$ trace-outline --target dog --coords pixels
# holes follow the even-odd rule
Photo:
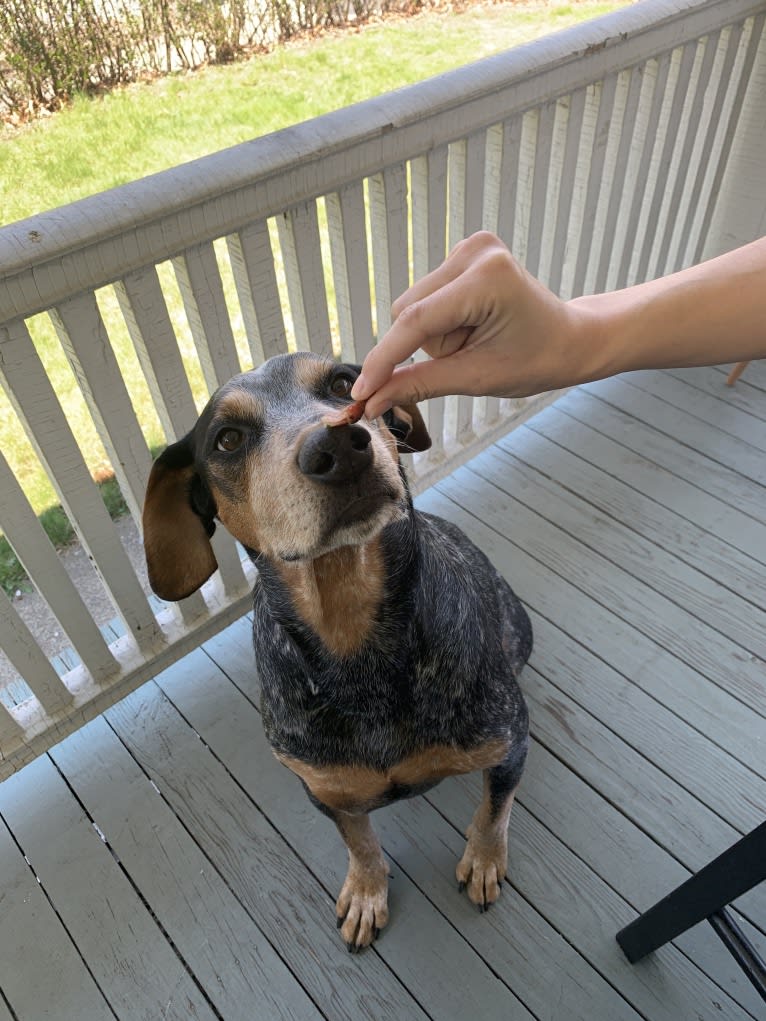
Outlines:
[[[255,370],[236,376],[213,395],[190,434],[166,448],[152,465],[143,512],[144,540],[150,584],[159,597],[175,601],[195,592],[217,568],[210,540],[218,519],[244,547],[259,571],[254,593],[254,644],[262,685],[262,723],[277,759],[299,776],[311,801],[334,821],[349,850],[349,870],[336,904],[337,925],[350,952],[371,945],[387,921],[388,867],[368,816],[374,809],[426,791],[447,776],[484,770],[484,795],[468,829],[465,853],[455,869],[460,889],[483,911],[497,900],[506,871],[509,816],[528,750],[528,712],[516,679],[532,649],[532,624],[518,599],[483,554],[454,524],[414,509],[399,453],[426,450],[431,442],[417,407],[394,408],[375,422],[332,419],[349,406],[358,368],[306,353],[273,357]]]

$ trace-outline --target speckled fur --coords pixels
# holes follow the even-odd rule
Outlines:
[[[523,607],[486,558],[452,523],[417,511],[409,504],[408,515],[383,530],[387,586],[373,634],[359,651],[343,660],[332,657],[296,616],[276,570],[266,560],[258,559],[259,577],[254,599],[254,639],[262,685],[262,702],[265,731],[276,750],[309,762],[355,764],[383,770],[428,744],[451,744],[469,748],[499,736],[522,743],[527,731],[527,713],[516,679],[532,648],[531,626]]]
[[[322,418],[343,408],[333,381],[345,374],[346,384],[358,370],[305,354],[273,358],[256,371],[236,377],[214,394],[193,430],[159,456],[151,472],[144,512],[145,544],[151,584],[162,598],[179,599],[200,587],[217,566],[209,539],[219,519],[241,541],[259,570],[254,593],[254,645],[262,686],[262,714],[266,734],[278,757],[301,777],[310,799],[336,822],[349,850],[349,872],[337,905],[338,926],[350,950],[369,946],[387,920],[387,867],[366,813],[398,799],[423,792],[446,775],[484,768],[484,797],[469,828],[467,848],[456,872],[460,887],[483,911],[498,898],[506,867],[508,819],[529,743],[527,711],[516,679],[533,648],[530,620],[517,598],[480,550],[452,523],[415,510],[397,453],[409,442],[424,450],[430,442],[416,408],[394,409],[381,420],[327,429]],[[324,478],[320,462],[305,459],[319,441],[324,459],[328,444],[355,451],[331,460],[343,469],[342,478]]]

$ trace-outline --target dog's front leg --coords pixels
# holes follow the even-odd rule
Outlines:
[[[517,787],[521,778],[527,754],[527,738],[512,748],[503,762],[484,771],[484,796],[467,831],[467,842],[464,854],[456,869],[460,891],[467,889],[468,896],[482,911],[486,911],[499,898],[502,881],[505,877],[507,868],[508,825]]]
[[[367,814],[351,814],[339,811],[328,812],[335,822],[348,848],[349,856],[349,869],[336,905],[337,924],[350,952],[355,952],[371,944],[388,921],[387,895],[389,870],[380,845]]]

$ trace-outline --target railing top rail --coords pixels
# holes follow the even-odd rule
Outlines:
[[[594,70],[604,75],[764,10],[765,0],[646,0],[636,5],[395,92],[342,109],[39,215],[0,228],[0,324],[37,313],[76,293],[102,286],[141,266],[166,259],[188,247],[234,231],[244,225],[377,172],[393,162],[404,160],[534,105],[542,95],[556,96],[593,80]]]

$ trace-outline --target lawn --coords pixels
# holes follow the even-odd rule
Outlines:
[[[620,7],[625,1],[579,0],[566,4],[540,2],[478,4],[456,13],[434,11],[293,42],[242,63],[177,75],[150,83],[125,88],[97,99],[80,98],[62,112],[19,130],[6,130],[0,145],[0,222],[8,223],[344,106],[407,85]]]
[[[538,2],[473,4],[457,12],[431,11],[295,41],[244,62],[179,75],[122,89],[96,99],[78,98],[67,109],[21,128],[6,128],[0,135],[0,223],[8,223],[431,76],[626,5],[625,1],[581,0],[567,4],[546,3]],[[29,322],[32,334],[94,475],[109,475],[109,464],[81,394],[47,316],[39,316]],[[37,513],[56,504],[57,498],[6,398],[0,391],[0,446]],[[137,384],[133,398],[150,446],[163,442],[159,426],[111,288],[98,295],[118,357]],[[178,296],[169,301],[192,384],[203,394],[198,364]],[[176,284],[168,267],[162,267],[163,286],[172,292]],[[3,549],[0,544],[0,584],[2,580]],[[58,542],[68,535],[65,521]]]

